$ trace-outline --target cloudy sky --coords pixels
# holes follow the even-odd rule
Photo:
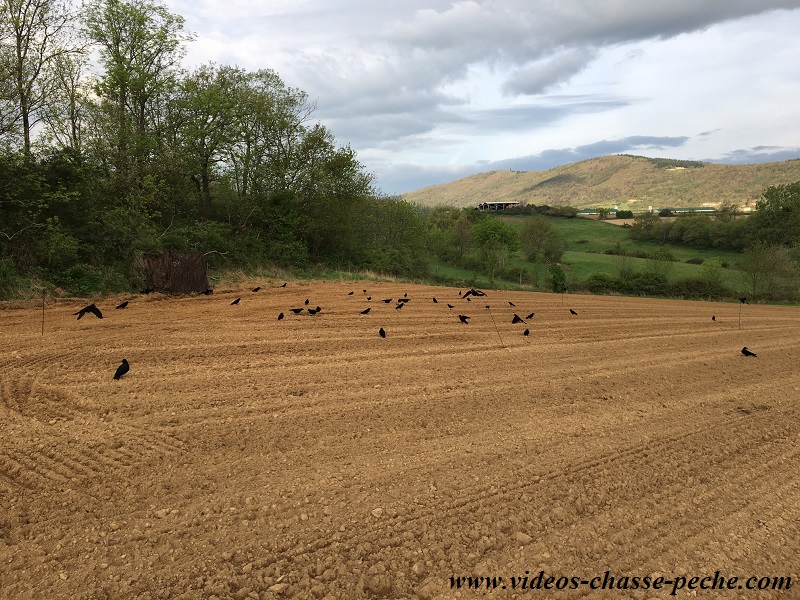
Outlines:
[[[800,0],[394,0],[164,0],[171,11],[186,17],[186,28],[196,34],[184,62],[189,68],[210,61],[253,69],[268,68],[277,72],[287,85],[304,90],[317,103],[316,118],[331,130],[340,145],[350,145],[384,194],[397,194],[492,169],[541,170],[595,156],[623,153],[719,162],[762,162],[800,157]]]

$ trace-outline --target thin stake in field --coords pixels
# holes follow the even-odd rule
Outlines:
[[[488,310],[500,340],[501,346],[503,348],[505,348],[505,346],[494,318],[490,308],[490,305],[486,305],[486,309]]]
[[[42,309],[41,330],[41,335],[44,336],[44,331],[45,309],[45,304],[46,290],[43,290],[42,305]]]

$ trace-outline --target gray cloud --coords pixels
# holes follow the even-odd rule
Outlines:
[[[574,48],[518,69],[512,73],[502,86],[503,92],[509,95],[534,95],[542,93],[582,71],[596,54],[593,50],[585,48]]]
[[[800,147],[788,148],[769,146],[757,146],[749,149],[738,149],[727,153],[721,157],[717,158],[703,159],[708,162],[724,164],[749,164],[769,162],[776,162],[800,159]]]

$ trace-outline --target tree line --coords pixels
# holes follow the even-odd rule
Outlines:
[[[6,283],[23,274],[74,292],[118,289],[136,283],[132,267],[141,253],[168,248],[203,251],[212,265],[246,267],[267,262],[295,268],[317,263],[408,273],[423,269],[422,222],[413,207],[382,196],[350,147],[338,144],[329,130],[314,120],[315,105],[305,92],[286,85],[278,74],[268,69],[251,71],[228,65],[206,64],[187,71],[180,64],[192,35],[184,29],[184,19],[151,0],[88,0],[77,13],[66,0],[0,0],[0,280]]]

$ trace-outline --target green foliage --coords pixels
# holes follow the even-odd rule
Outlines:
[[[517,250],[519,246],[519,237],[516,230],[511,226],[498,219],[490,217],[481,220],[472,227],[471,236],[476,247],[481,265],[490,274],[490,279],[493,283],[498,270],[504,268],[507,260],[512,252]]]
[[[533,262],[543,261],[550,262],[559,262],[565,249],[565,244],[563,239],[549,220],[542,217],[532,217],[524,221],[519,233],[522,252],[527,260]]]
[[[634,217],[633,211],[629,210],[618,210],[616,214],[616,218],[619,219],[633,219]]]
[[[705,164],[699,161],[681,160],[677,159],[657,158],[648,158],[647,160],[660,169],[681,168],[703,168]]]
[[[549,266],[549,278],[552,291],[556,293],[562,293],[566,291],[566,274],[559,264],[554,263]]]
[[[738,265],[739,269],[743,272],[751,297],[758,299],[770,299],[775,300],[792,298],[796,292],[797,264],[792,261],[789,251],[786,247],[768,244],[762,240],[745,248]]]
[[[751,218],[757,239],[761,240],[769,244],[780,245],[788,247],[800,242],[800,181],[791,184],[772,186],[766,189],[762,197],[757,204],[757,211]]]

